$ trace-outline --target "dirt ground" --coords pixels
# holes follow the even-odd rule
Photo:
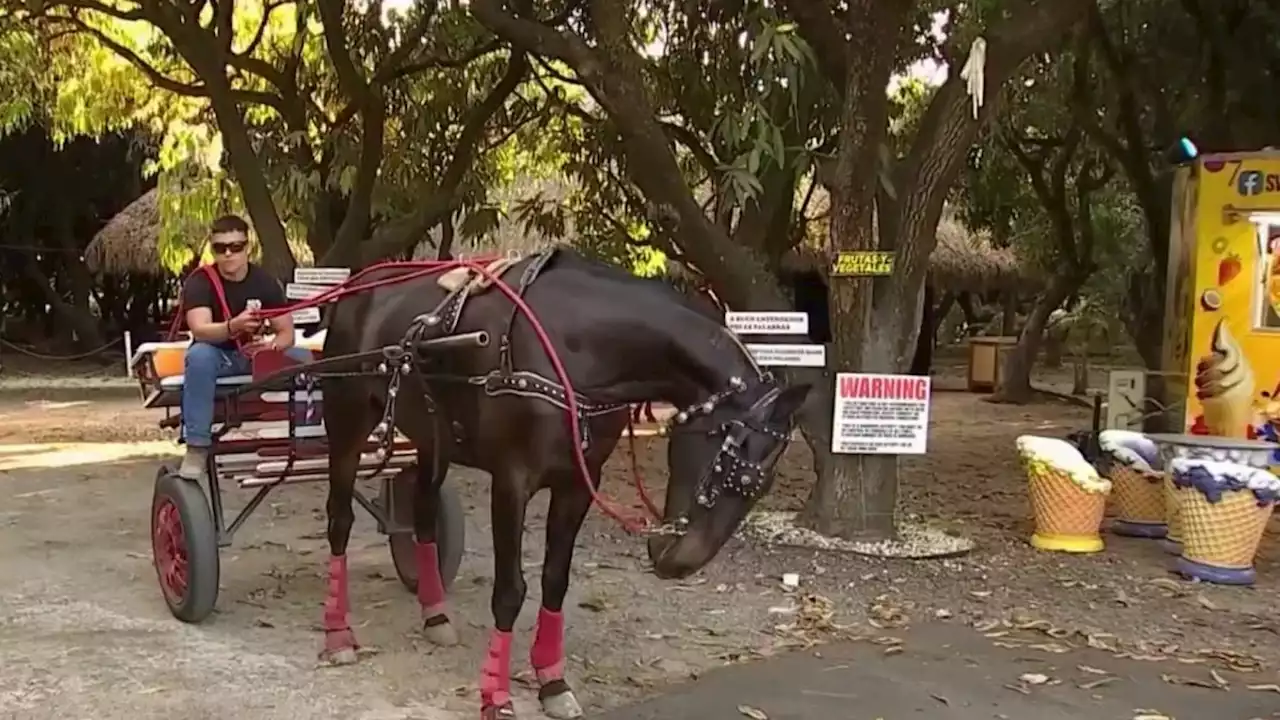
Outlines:
[[[125,385],[97,378],[51,390],[12,376],[0,380],[0,634],[0,718],[151,718],[179,711],[191,718],[228,716],[447,720],[475,716],[477,676],[488,626],[491,565],[486,477],[476,472],[454,471],[469,513],[468,554],[451,598],[463,642],[459,648],[437,650],[414,637],[416,603],[395,578],[385,543],[368,517],[359,515],[351,547],[353,621],[360,641],[378,651],[354,667],[316,668],[324,585],[323,486],[292,486],[273,495],[224,552],[218,612],[198,628],[174,621],[163,604],[150,561],[148,510],[156,464],[175,447]],[[1239,693],[1248,685],[1275,687],[1280,658],[1274,607],[1280,583],[1280,541],[1272,528],[1259,555],[1257,587],[1236,589],[1186,583],[1169,574],[1170,558],[1149,542],[1107,536],[1107,552],[1082,558],[1036,552],[1026,544],[1031,525],[1022,476],[1012,446],[1019,433],[1063,434],[1088,425],[1088,410],[1054,400],[1026,407],[997,406],[957,390],[961,382],[951,374],[937,381],[929,455],[904,461],[903,512],[937,520],[978,542],[975,552],[959,559],[910,562],[759,546],[735,539],[709,568],[685,583],[662,582],[647,572],[643,544],[594,511],[581,537],[568,606],[569,676],[589,712],[629,702],[723,664],[746,661],[826,639],[857,635],[892,647],[894,632],[914,623],[945,621],[975,626],[994,643],[1031,656],[1051,656],[1085,644],[1121,656],[1169,664],[1165,682],[1220,687],[1215,673]],[[533,504],[525,547],[529,595],[517,638],[517,703],[525,717],[539,717],[525,657],[537,600],[545,497]],[[796,509],[806,494],[812,461],[801,443],[788,450],[766,509]],[[639,467],[650,484],[660,489],[664,471],[662,440],[642,440]],[[616,499],[631,503],[625,446],[612,458],[604,488]],[[783,572],[799,572],[807,605],[779,585]],[[794,607],[823,607],[828,599],[835,616],[817,623]],[[228,504],[237,509],[248,494],[229,491]]]

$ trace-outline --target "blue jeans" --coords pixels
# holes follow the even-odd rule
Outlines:
[[[234,349],[227,350],[208,343],[192,341],[185,354],[182,402],[183,437],[188,447],[207,448],[212,445],[212,426],[215,407],[215,395],[218,378],[237,375],[250,375],[252,371],[249,358]],[[286,356],[304,362],[312,361],[312,353],[304,348],[292,347],[284,351]]]

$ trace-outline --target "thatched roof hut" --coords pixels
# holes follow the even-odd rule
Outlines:
[[[117,275],[131,273],[156,275],[163,272],[158,247],[160,232],[159,190],[152,189],[126,207],[110,220],[94,237],[86,248],[84,255],[86,265],[94,273]]]
[[[937,244],[930,257],[929,280],[938,290],[956,292],[983,292],[994,290],[1021,288],[1034,281],[1034,277],[1012,249],[995,247],[986,233],[972,233],[950,213],[944,213],[937,230]],[[818,249],[810,243],[794,249],[783,258],[783,268],[796,271],[826,266],[830,261],[827,253]]]
[[[162,219],[161,197],[158,189],[152,189],[127,206],[115,216],[94,236],[84,252],[85,263],[92,273],[111,275],[131,274],[160,275],[166,273],[160,250]],[[290,245],[300,264],[307,265],[312,262],[311,252],[305,242],[290,240]],[[198,219],[186,218],[193,244],[202,243],[207,227]]]

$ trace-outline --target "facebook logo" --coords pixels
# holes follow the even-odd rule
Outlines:
[[[1237,189],[1239,194],[1245,196],[1258,195],[1263,192],[1264,178],[1262,171],[1252,170],[1240,171],[1237,181]]]

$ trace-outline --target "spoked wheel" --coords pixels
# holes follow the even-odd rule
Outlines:
[[[216,603],[220,571],[216,531],[208,501],[199,483],[178,477],[174,468],[165,465],[158,471],[153,494],[151,525],[154,564],[165,601],[173,615],[184,622],[199,623],[211,613]]]
[[[436,538],[441,579],[446,590],[450,589],[459,570],[465,549],[465,517],[460,498],[455,488],[446,481],[441,488],[438,508]],[[414,535],[411,529],[407,532],[392,533],[387,537],[396,574],[409,592],[417,593],[418,575]],[[409,528],[413,527],[413,496],[417,472],[414,467],[404,469],[390,484],[393,495],[391,502],[397,526]]]

